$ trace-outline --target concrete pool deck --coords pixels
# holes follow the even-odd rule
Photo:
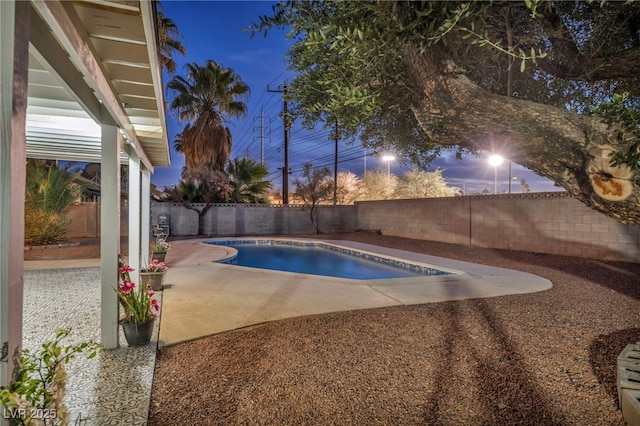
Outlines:
[[[334,241],[318,239],[285,238],[302,241],[320,241],[427,264],[450,270],[463,271],[457,275],[363,281],[358,281],[241,267],[213,262],[229,255],[229,248],[202,243],[208,239],[172,241],[172,248],[167,257],[170,266],[163,291],[159,333],[156,327],[151,344],[141,348],[129,348],[125,345],[115,350],[104,352],[92,360],[84,360],[80,356],[68,367],[69,384],[65,401],[74,422],[90,425],[145,425],[149,406],[157,343],[160,348],[209,335],[280,319],[340,311],[499,296],[543,291],[553,287],[550,281],[531,274],[348,241]],[[74,324],[74,337],[80,340],[99,339],[99,312],[101,288],[99,259],[25,261],[24,345],[33,347],[48,338],[58,326]],[[49,306],[44,317],[41,306]]]
[[[455,271],[456,275],[426,276],[422,277],[361,281],[242,267],[214,262],[229,256],[229,248],[203,243],[215,238],[174,241],[166,260],[170,267],[165,280],[162,302],[163,309],[158,342],[160,348],[210,335],[279,319],[341,311],[397,306],[538,292],[551,289],[551,281],[532,274],[349,241],[295,238],[276,238],[303,241],[321,241],[373,253],[431,265],[439,269]],[[232,238],[256,240],[264,238]]]

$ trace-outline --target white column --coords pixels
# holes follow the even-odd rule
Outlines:
[[[7,385],[11,379],[10,374],[13,368],[12,355],[22,346],[22,318],[24,271],[24,211],[26,144],[25,126],[26,117],[28,66],[29,16],[29,2],[0,1],[0,57],[5,58],[0,63],[0,269],[0,385]]]
[[[105,349],[114,349],[118,347],[119,326],[118,321],[118,305],[117,296],[114,290],[118,282],[118,255],[120,251],[120,152],[122,136],[117,126],[103,124],[101,140],[101,273],[102,280],[101,301],[101,343]]]
[[[11,185],[12,121],[13,87],[13,60],[0,61],[0,215],[0,235],[11,235]],[[8,238],[0,238],[0,347],[9,342],[9,328],[10,324],[9,309],[9,256],[11,252],[11,247]],[[14,58],[14,32],[15,6],[14,2],[0,2],[0,57],[7,58]],[[8,385],[9,381],[7,374],[8,370],[8,358],[0,361],[0,385]]]
[[[140,160],[134,152],[129,157],[129,175],[128,198],[128,217],[129,221],[128,236],[128,257],[129,265],[134,269],[133,278],[135,283],[140,284],[139,273],[141,265],[140,256],[140,181]]]
[[[151,185],[150,178],[151,174],[149,170],[143,169],[142,171],[141,186],[141,220],[140,224],[141,236],[141,260],[143,264],[149,262],[150,256],[150,183]]]

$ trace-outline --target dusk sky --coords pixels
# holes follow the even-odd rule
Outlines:
[[[258,162],[261,158],[260,133],[260,116],[263,109],[265,126],[264,159],[275,188],[281,188],[282,176],[278,168],[283,166],[283,125],[279,115],[282,110],[282,93],[268,93],[268,89],[277,90],[293,79],[294,73],[286,69],[285,54],[290,44],[282,31],[273,30],[265,39],[260,33],[253,37],[245,30],[262,15],[271,13],[273,2],[263,1],[162,1],[165,14],[175,22],[183,36],[187,54],[184,58],[177,55],[178,74],[184,75],[184,64],[194,62],[202,65],[206,60],[211,59],[228,68],[232,68],[251,89],[247,119],[232,121],[229,126],[233,139],[232,158],[248,155]],[[494,193],[494,168],[488,164],[489,153],[484,153],[478,158],[466,156],[461,162],[450,152],[433,162],[429,170],[442,169],[448,185],[466,189],[467,194],[479,193],[485,188]],[[329,132],[320,130],[309,132],[295,124],[290,133],[289,164],[292,171],[290,182],[301,173],[303,163],[310,162],[315,167],[327,166],[333,172],[334,142],[328,139]],[[167,119],[169,144],[172,150],[170,168],[156,168],[151,181],[159,187],[175,185],[179,180],[185,158],[173,150],[173,141],[184,126],[169,110]],[[339,145],[339,171],[348,170],[362,177],[365,163],[365,151],[360,145],[347,146],[343,140]],[[561,191],[551,182],[518,165],[512,164],[512,192],[521,193],[520,181],[524,178],[533,191]],[[508,186],[508,164],[506,160],[497,170],[497,192],[506,191]],[[376,156],[368,149],[366,160],[367,171],[380,168],[387,170],[387,163],[380,158],[387,152]],[[412,166],[408,163],[402,165],[399,160],[391,161],[391,173],[401,176]],[[171,100],[173,94],[169,93],[166,101]]]

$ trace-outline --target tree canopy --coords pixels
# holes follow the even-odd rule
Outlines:
[[[344,131],[380,151],[392,147],[397,153],[419,165],[427,163],[444,147],[455,147],[462,152],[483,150],[496,152],[550,179],[589,206],[626,223],[640,224],[640,187],[638,177],[640,137],[638,111],[640,96],[640,4],[631,2],[547,2],[528,0],[522,2],[366,1],[287,1],[274,6],[272,16],[264,16],[250,29],[256,33],[276,27],[288,28],[294,42],[287,58],[297,77],[290,85],[296,113],[308,125],[337,119]]]
[[[184,57],[187,51],[181,41],[182,37],[177,26],[174,21],[167,17],[162,10],[162,5],[159,1],[155,3],[157,8],[156,10],[157,32],[161,63],[170,75],[175,74],[176,68],[176,63],[174,59],[174,54],[179,54]]]
[[[193,63],[187,64],[187,76],[175,76],[168,84],[168,88],[176,93],[171,103],[171,107],[177,114],[179,120],[187,122],[186,126],[178,136],[175,142],[176,151],[185,155],[185,166],[187,175],[203,170],[224,170],[231,151],[232,138],[226,123],[230,117],[245,117],[247,109],[244,100],[250,95],[250,89],[232,69],[228,69],[212,60],[207,60],[203,66]]]
[[[303,201],[304,207],[309,209],[313,235],[318,233],[318,208],[321,203],[330,199],[333,191],[333,186],[330,180],[328,179],[331,174],[328,168],[324,167],[320,168],[314,168],[310,162],[303,165],[303,177],[294,179],[295,190],[294,195]]]

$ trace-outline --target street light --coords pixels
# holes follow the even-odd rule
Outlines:
[[[390,162],[394,160],[395,158],[394,156],[390,155],[386,155],[381,158],[385,161],[387,161],[388,171],[388,177],[390,177]]]
[[[497,194],[497,170],[498,166],[502,164],[503,160],[503,157],[499,155],[494,155],[489,156],[489,164],[494,167],[494,194]]]

